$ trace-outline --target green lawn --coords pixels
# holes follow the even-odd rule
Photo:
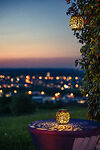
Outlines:
[[[10,117],[0,117],[0,150],[34,150],[32,143],[32,141],[29,133],[27,127],[28,124],[33,121],[38,120],[46,119],[55,118],[55,115],[57,110],[41,110],[31,115],[20,116],[14,117],[8,116]],[[82,106],[68,106],[67,109],[70,113],[71,114],[71,118],[79,118],[86,119],[87,108]]]

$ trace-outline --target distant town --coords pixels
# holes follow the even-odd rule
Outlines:
[[[55,103],[60,100],[65,103],[73,102],[77,101],[75,102],[83,104],[85,103],[88,96],[88,94],[87,94],[83,97],[81,93],[82,85],[82,77],[80,76],[66,76],[52,75],[49,71],[48,73],[47,71],[45,76],[39,74],[35,75],[30,74],[24,75],[26,74],[16,75],[8,75],[0,74],[0,97],[9,97],[22,93],[26,93],[31,96],[33,101],[35,101],[39,103],[44,103],[47,101],[51,101],[54,103]]]

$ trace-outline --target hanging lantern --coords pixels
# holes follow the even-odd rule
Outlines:
[[[62,124],[63,125],[68,123],[70,118],[70,116],[69,112],[64,109],[59,110],[56,114],[56,119],[58,123],[58,124]]]
[[[83,28],[84,22],[83,18],[81,16],[77,15],[73,15],[70,20],[70,23],[69,24],[72,30],[81,30]]]

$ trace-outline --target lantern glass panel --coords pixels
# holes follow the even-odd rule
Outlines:
[[[67,110],[63,109],[61,110],[59,110],[56,114],[56,119],[58,123],[59,124],[63,124],[61,125],[66,124],[69,122],[70,116],[69,112]]]
[[[72,30],[81,30],[83,28],[84,22],[83,18],[80,16],[72,16],[70,20],[70,23],[69,23]]]

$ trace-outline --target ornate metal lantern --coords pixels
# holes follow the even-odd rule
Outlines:
[[[69,24],[72,30],[81,30],[83,28],[84,22],[83,18],[81,16],[77,15],[73,15],[70,20],[70,23]]]
[[[70,118],[70,116],[69,112],[64,109],[59,110],[56,114],[56,119],[58,123],[58,124],[62,124],[63,125],[68,123]]]

